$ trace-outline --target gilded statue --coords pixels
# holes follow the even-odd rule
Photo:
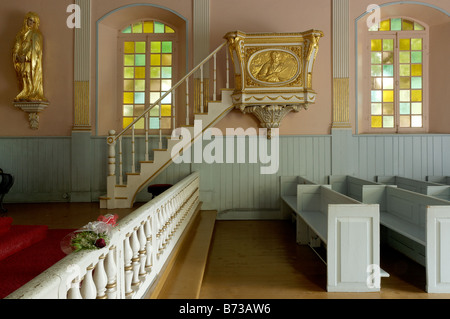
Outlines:
[[[24,19],[22,29],[18,32],[13,49],[13,62],[17,77],[20,92],[16,97],[14,101],[47,101],[44,95],[43,84],[43,70],[42,66],[43,46],[43,38],[39,29],[40,19],[38,15],[32,11],[26,14]]]

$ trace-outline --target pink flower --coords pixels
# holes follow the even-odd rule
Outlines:
[[[105,247],[106,245],[106,243],[104,239],[102,238],[100,238],[96,240],[95,245],[96,247],[101,248]]]
[[[118,217],[118,215],[117,214],[111,215],[113,214],[108,214],[104,216],[102,215],[100,215],[97,220],[113,226],[113,228],[116,224]]]

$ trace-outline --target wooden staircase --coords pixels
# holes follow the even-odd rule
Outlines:
[[[144,161],[140,162],[140,172],[126,173],[127,177],[126,184],[121,185],[117,184],[116,176],[108,176],[107,187],[107,194],[100,197],[100,208],[112,209],[119,208],[131,208],[135,201],[137,194],[142,190],[167,167],[172,163],[172,149],[182,140],[170,137],[167,141],[167,149],[153,149],[154,155],[153,161]],[[208,111],[204,113],[194,113],[194,123],[201,120],[201,130],[194,130],[194,125],[188,125],[182,126],[190,132],[191,140],[186,143],[186,147],[190,147],[196,139],[201,139],[204,131],[211,127],[226,115],[233,107],[231,96],[234,90],[226,89],[221,90],[222,101],[210,101],[208,104]]]

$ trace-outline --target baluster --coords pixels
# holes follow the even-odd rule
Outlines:
[[[104,262],[105,256],[103,255],[99,257],[99,260],[96,267],[95,266],[95,271],[93,275],[94,282],[97,290],[97,299],[105,299],[107,298],[106,293],[106,287],[108,279],[105,270],[104,266]]]
[[[203,106],[204,100],[204,95],[203,97],[204,91],[204,87],[203,89],[204,82],[203,67],[203,63],[200,67],[200,113],[203,113],[204,111],[204,104]]]
[[[172,129],[175,129],[176,127],[176,89],[173,90],[172,107],[172,120],[173,122]]]
[[[140,284],[139,272],[140,268],[140,263],[139,252],[140,244],[138,239],[137,234],[138,227],[135,227],[131,235],[131,246],[133,255],[132,260],[133,278],[132,282],[132,286],[133,286],[135,290]]]
[[[216,101],[217,99],[217,65],[217,54],[214,54],[214,70],[213,87],[213,101]]]
[[[131,142],[132,150],[132,173],[134,173],[136,172],[135,167],[135,125],[133,125],[132,128],[132,138]]]
[[[162,111],[161,107],[162,109],[161,100],[159,103],[159,149],[162,149],[162,129],[161,125],[162,121]]]
[[[81,293],[80,290],[80,282],[81,280],[79,276],[78,276],[72,281],[71,286],[67,294],[67,299],[82,299]]]
[[[132,280],[133,276],[132,265],[132,250],[130,244],[130,238],[131,234],[127,234],[124,240],[124,260],[125,282],[125,297],[127,298],[131,298],[134,292],[133,291],[131,287]]]
[[[190,121],[189,120],[189,78],[187,78],[186,81],[186,125],[189,125]]]
[[[149,216],[149,217],[145,223],[146,243],[147,256],[146,265],[146,271],[150,273],[152,271],[153,261],[152,259],[153,255],[153,251],[152,242],[153,238],[152,233],[151,216]]]
[[[119,141],[119,184],[122,185],[123,185],[123,151],[122,146],[123,148],[122,141],[122,136],[120,136]]]
[[[226,89],[229,89],[230,85],[230,80],[229,82],[230,77],[230,73],[229,58],[229,53],[227,49],[225,50],[226,52]]]
[[[108,280],[107,286],[106,287],[107,291],[106,289],[107,298],[110,299],[116,299],[117,297],[117,267],[115,259],[116,246],[112,246],[109,252],[106,257],[105,264],[105,268]]]
[[[139,227],[138,232],[138,236],[140,247],[139,253],[140,265],[140,270],[139,275],[142,276],[146,276],[147,272],[146,271],[146,256],[147,252],[146,247],[146,239],[144,226],[146,221],[142,221],[140,226]]]
[[[95,299],[97,294],[97,290],[95,284],[93,280],[92,271],[93,273],[94,266],[92,263],[88,268],[81,286],[81,295],[83,299]]]
[[[148,161],[149,159],[149,122],[149,112],[145,113],[145,161]]]
[[[108,154],[108,164],[109,176],[115,176],[116,163],[115,144],[116,146],[115,139],[115,131],[110,129],[109,134],[108,141],[109,145]]]

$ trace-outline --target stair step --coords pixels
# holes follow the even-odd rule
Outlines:
[[[172,269],[157,299],[198,299],[206,266],[209,250],[214,228],[215,222],[217,215],[217,211],[201,211],[197,217],[195,228],[192,228]]]

